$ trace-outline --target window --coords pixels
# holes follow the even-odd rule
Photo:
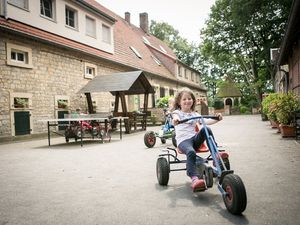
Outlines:
[[[187,80],[188,78],[188,73],[187,69],[184,68],[184,76]]]
[[[26,63],[26,61],[29,61],[25,59],[29,57],[26,57],[26,53],[24,52],[19,51],[14,49],[12,49],[11,54],[11,60],[18,63]]]
[[[179,67],[178,65],[178,76],[182,77],[180,76],[182,76],[181,70],[182,70],[180,65]]]
[[[93,19],[87,16],[86,17],[86,35],[93,37],[96,37],[96,21]]]
[[[174,96],[174,92],[175,94],[174,89],[170,89],[169,91],[169,95],[172,96]]]
[[[130,48],[135,54],[138,58],[142,59],[142,56],[140,54],[134,47],[130,46]]]
[[[14,98],[14,108],[29,108],[29,98],[15,97]]]
[[[167,53],[167,52],[160,44],[160,50],[161,48],[162,52]]]
[[[85,78],[92,79],[96,76],[97,72],[97,66],[93,64],[89,63],[85,63],[85,72],[84,76]]]
[[[54,18],[53,15],[53,0],[40,0],[41,12],[40,11],[41,15],[42,15],[49,18],[53,19]]]
[[[160,87],[160,98],[165,97],[165,91],[164,87]]]
[[[194,72],[191,72],[191,80],[194,81],[196,79],[194,78],[195,76]]]
[[[72,9],[71,8],[66,6],[65,13],[66,25],[73,28],[77,28],[77,14],[76,10]]]
[[[102,24],[102,41],[106,43],[111,44],[111,32],[110,27],[106,26],[107,25]]]
[[[143,37],[143,42],[146,44],[150,45],[151,44],[147,38],[143,36],[142,39]]]
[[[7,44],[7,65],[22,67],[28,68],[32,68],[32,50],[29,48],[14,44],[8,43]]]
[[[161,64],[161,62],[156,58],[157,57],[151,56],[156,63],[160,66]]]
[[[28,0],[10,0],[7,2],[13,5],[23,9],[27,9],[28,11]]]

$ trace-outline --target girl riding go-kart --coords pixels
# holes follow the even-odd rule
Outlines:
[[[211,129],[206,126],[216,123],[222,119],[222,115],[212,116],[202,116],[196,112],[194,112],[195,102],[195,97],[191,90],[185,88],[179,91],[175,99],[175,106],[177,109],[172,113],[173,117],[173,123],[175,127],[176,135],[176,140],[178,145],[178,149],[168,148],[162,151],[167,152],[160,154],[157,160],[156,168],[157,178],[160,185],[168,185],[169,173],[173,171],[187,170],[187,174],[191,179],[191,186],[193,191],[196,192],[204,191],[213,186],[213,179],[215,176],[218,180],[218,188],[222,195],[225,205],[229,212],[236,214],[240,214],[245,210],[247,203],[246,191],[241,178],[230,170],[229,157],[226,152],[221,152],[218,148]],[[205,140],[206,141],[210,155],[205,158],[199,157],[196,153]],[[186,168],[180,169],[181,168],[172,169],[171,164],[186,163]],[[181,160],[177,157],[179,152],[186,155],[186,160]],[[203,127],[195,133],[195,128],[199,126],[200,123]],[[212,165],[209,165],[209,161],[213,161]]]

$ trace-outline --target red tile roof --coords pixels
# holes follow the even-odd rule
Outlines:
[[[160,44],[167,52],[166,57],[170,58],[175,61],[177,58],[173,52],[165,43],[153,36],[144,32],[143,30],[129,23],[119,16],[101,5],[97,2],[93,0],[85,0],[85,2],[98,9],[116,20],[114,27],[114,55],[89,46],[43,30],[24,24],[20,22],[0,17],[0,27],[37,38],[48,42],[88,53],[96,56],[102,58],[125,65],[154,74],[176,80],[175,75],[170,72],[164,65],[159,66],[151,57],[155,55],[151,51],[160,50]],[[131,45],[142,55],[142,59],[138,58],[130,48]],[[150,51],[149,46],[146,45],[143,40],[143,36],[147,38],[151,44],[152,48]]]

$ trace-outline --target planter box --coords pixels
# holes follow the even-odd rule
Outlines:
[[[280,123],[279,128],[281,132],[282,137],[295,137],[295,128],[294,126],[290,126],[281,124]]]

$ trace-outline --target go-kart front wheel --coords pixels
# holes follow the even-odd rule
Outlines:
[[[229,174],[224,177],[224,179],[222,183],[222,187],[226,193],[226,195],[223,195],[223,200],[228,211],[233,214],[238,215],[242,213],[246,208],[247,202],[247,197],[245,188],[243,183],[241,179],[238,175],[234,174]]]
[[[169,164],[166,158],[161,157],[157,159],[156,168],[157,179],[159,184],[164,186],[168,184],[169,179],[169,175],[170,169]]]
[[[177,144],[175,131],[173,131],[172,134],[172,143],[174,147],[177,147]]]
[[[145,145],[149,148],[151,148],[155,145],[156,141],[156,137],[154,132],[153,131],[149,131],[145,133],[144,137],[144,141]]]

